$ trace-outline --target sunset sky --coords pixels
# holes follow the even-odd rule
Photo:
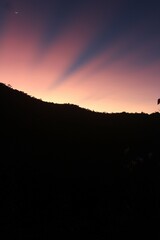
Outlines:
[[[160,111],[156,101],[160,96],[160,0],[48,0],[0,0],[0,82],[12,85],[13,88],[23,91],[31,95],[49,102],[62,103],[72,103],[95,111],[104,112],[143,112],[150,113]]]

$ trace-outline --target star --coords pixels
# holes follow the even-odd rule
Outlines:
[[[20,13],[17,11],[15,11],[14,14],[16,14],[16,15]]]

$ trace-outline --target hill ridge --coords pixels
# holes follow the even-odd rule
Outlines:
[[[160,180],[160,150],[159,146],[160,126],[160,113],[150,114],[134,114],[124,113],[112,114],[98,113],[68,105],[62,105],[43,102],[4,85],[0,83],[0,151],[1,198],[4,214],[2,214],[4,226],[13,238],[11,230],[16,233],[16,237],[21,235],[20,239],[40,239],[44,238],[53,239],[55,232],[66,238],[67,234],[78,236],[82,235],[81,240],[87,234],[83,232],[94,233],[88,238],[97,239],[103,239],[102,234],[108,232],[113,236],[113,231],[118,237],[122,230],[126,232],[139,234],[139,228],[144,234],[147,225],[150,230],[151,223],[155,226],[160,215],[160,190],[159,186]],[[139,227],[136,233],[135,226]],[[41,229],[45,232],[43,237]],[[26,235],[26,231],[31,234]]]

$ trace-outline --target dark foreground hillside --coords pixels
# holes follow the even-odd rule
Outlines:
[[[97,113],[69,104],[59,104],[47,103],[29,96],[23,93],[8,87],[0,83],[0,147],[1,205],[1,223],[5,239],[63,239],[68,237],[75,239],[110,239],[125,236],[129,239],[136,236],[143,237],[155,233],[160,235],[160,150],[159,146],[160,128],[160,114],[130,114],[126,113],[108,114]]]

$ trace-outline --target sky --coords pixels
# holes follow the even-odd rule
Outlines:
[[[150,113],[160,111],[156,101],[160,96],[160,0],[154,0],[49,0],[0,0],[0,81],[6,84],[10,84],[14,88],[25,92],[34,97],[39,98],[45,101],[57,103],[69,103],[78,105],[85,108],[100,112],[141,112]]]

